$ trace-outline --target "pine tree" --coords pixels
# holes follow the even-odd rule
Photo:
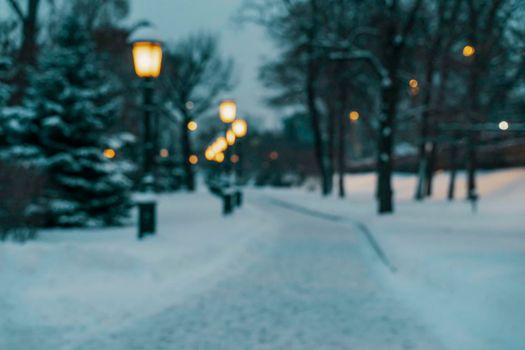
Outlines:
[[[131,166],[125,161],[118,158],[109,159],[104,154],[105,149],[125,142],[126,135],[121,133],[110,133],[118,115],[119,103],[116,93],[116,85],[110,73],[103,70],[88,33],[76,18],[66,18],[54,37],[53,45],[43,51],[35,72],[30,75],[28,88],[24,106],[32,112],[29,125],[24,127],[23,142],[29,146],[36,146],[41,153],[42,165],[46,172],[48,182],[44,194],[49,220],[47,224],[51,226],[94,226],[119,224],[127,215],[130,206],[129,193],[131,182],[125,175]]]

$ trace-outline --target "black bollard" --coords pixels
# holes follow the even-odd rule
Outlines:
[[[155,235],[156,231],[156,214],[155,216],[156,208],[156,202],[151,201],[138,202],[139,214],[139,224],[138,237],[139,241],[148,235]]]
[[[223,215],[229,215],[233,213],[234,205],[233,196],[232,194],[227,192],[228,193],[223,193],[222,197],[223,199]]]
[[[239,189],[237,192],[236,190],[235,196],[236,202],[236,206],[240,208],[242,206],[243,202],[243,194]]]

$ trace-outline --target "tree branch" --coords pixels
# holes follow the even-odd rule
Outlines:
[[[8,3],[20,19],[21,21],[25,21],[25,16],[19,4],[16,0],[7,0]]]

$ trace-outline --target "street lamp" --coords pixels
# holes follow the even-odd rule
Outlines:
[[[154,150],[152,130],[153,80],[159,77],[162,65],[162,46],[161,42],[153,32],[149,28],[135,33],[131,40],[132,48],[133,62],[136,75],[143,80],[144,126],[143,172],[144,170],[143,185],[143,190],[147,192],[152,190],[153,181],[152,170],[152,162],[156,155]]]
[[[141,187],[143,192],[153,192],[154,179],[152,172],[152,164],[157,155],[155,151],[152,121],[153,103],[153,83],[154,79],[159,77],[162,66],[162,45],[157,35],[153,33],[151,28],[145,28],[134,33],[131,39],[133,63],[136,75],[142,80],[143,86],[143,102],[144,108],[143,131],[144,142],[143,153],[143,175]],[[152,200],[144,200],[139,203],[139,239],[149,234],[155,234],[156,230],[156,203]]]
[[[232,126],[232,130],[237,138],[243,138],[247,133],[248,129],[247,122],[242,119],[238,119],[233,122]]]
[[[349,118],[352,123],[353,123],[357,122],[360,118],[360,115],[358,111],[351,111],[349,114]]]
[[[103,153],[104,157],[108,159],[114,159],[116,156],[116,152],[115,150],[111,148],[108,148],[103,151]]]
[[[462,52],[464,57],[473,57],[471,56],[475,55],[476,51],[475,47],[471,45],[465,45]]]
[[[222,152],[220,152],[215,155],[215,161],[218,163],[222,163],[225,159],[225,154]]]
[[[196,131],[198,129],[198,125],[197,122],[193,121],[189,121],[191,122],[188,122],[187,126],[188,130],[194,132],[192,131]]]
[[[220,118],[223,123],[228,124],[232,123],[236,118],[237,108],[235,101],[231,100],[224,100],[220,103],[219,108],[219,114]]]
[[[232,146],[235,142],[235,134],[229,133],[229,124],[231,124],[236,120],[237,112],[237,105],[235,101],[231,99],[225,99],[220,102],[219,107],[219,118],[225,125],[224,129],[225,133],[224,141],[226,141],[226,146],[224,150],[225,154],[226,163],[224,168],[226,177],[229,178],[231,170],[231,162],[229,162],[229,152],[228,145]]]
[[[156,78],[160,75],[162,64],[162,47],[160,42],[149,39],[140,39],[133,41],[132,45],[133,61],[136,75],[141,78]]]
[[[248,125],[245,119],[236,119],[232,124],[231,130],[232,130],[236,137],[239,141],[236,145],[236,154],[232,155],[230,159],[231,163],[235,165],[236,182],[239,186],[242,182],[243,172],[243,162],[244,158],[243,149],[243,142],[240,140],[247,135],[248,129]]]
[[[225,137],[228,145],[231,146],[233,146],[235,143],[237,138],[236,135],[233,130],[229,129],[231,130],[227,130]]]
[[[228,146],[228,142],[227,142],[226,138],[221,136],[217,139],[215,144],[219,152],[223,152],[227,150]]]

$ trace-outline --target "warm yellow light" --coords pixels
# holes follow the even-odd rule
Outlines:
[[[195,121],[191,121],[189,122],[188,122],[187,126],[188,130],[192,131],[196,131],[198,129],[198,125]]]
[[[103,151],[104,158],[105,157],[108,159],[112,159],[116,157],[116,151],[114,149],[108,148]]]
[[[248,130],[248,126],[246,121],[242,119],[237,119],[239,120],[235,120],[232,125],[232,129],[234,133],[237,138],[241,138],[245,136],[246,136]]]
[[[508,130],[510,126],[508,122],[506,121],[501,121],[499,124],[499,129],[503,131],[504,131]]]
[[[132,48],[134,68],[138,77],[145,78],[157,78],[160,74],[162,63],[162,46],[157,42],[140,41],[133,43],[133,48]]]
[[[269,158],[273,161],[277,160],[279,157],[279,153],[276,151],[274,151],[270,153]]]
[[[469,57],[473,56],[476,52],[476,50],[473,46],[469,45],[465,45],[463,49],[463,54],[465,57]]]
[[[235,133],[231,130],[228,130],[226,133],[226,140],[229,146],[230,146],[234,145],[236,141],[236,137]]]
[[[214,157],[214,153],[212,149],[210,148],[212,147],[208,147],[205,152],[205,156],[206,160],[211,161]]]
[[[419,84],[417,80],[413,79],[412,78],[409,82],[409,86],[414,89],[417,88],[418,88]]]
[[[223,152],[220,152],[215,155],[215,161],[219,163],[220,163],[224,162],[225,158],[225,156]]]
[[[360,116],[359,112],[355,111],[351,111],[349,115],[349,119],[353,122],[355,122],[359,120]]]
[[[198,162],[199,160],[197,155],[191,155],[189,158],[189,160],[190,164],[194,165],[198,164]]]
[[[235,120],[237,111],[237,107],[235,101],[231,100],[225,100],[220,103],[219,109],[219,113],[221,121],[225,123],[231,123]]]
[[[169,155],[169,150],[167,149],[161,149],[160,152],[160,156],[163,158],[167,158]]]
[[[225,151],[228,147],[228,143],[226,139],[227,138],[220,136],[216,141],[216,146],[219,152]]]
[[[233,164],[237,164],[238,163],[240,159],[238,155],[237,154],[233,154],[230,159]]]

